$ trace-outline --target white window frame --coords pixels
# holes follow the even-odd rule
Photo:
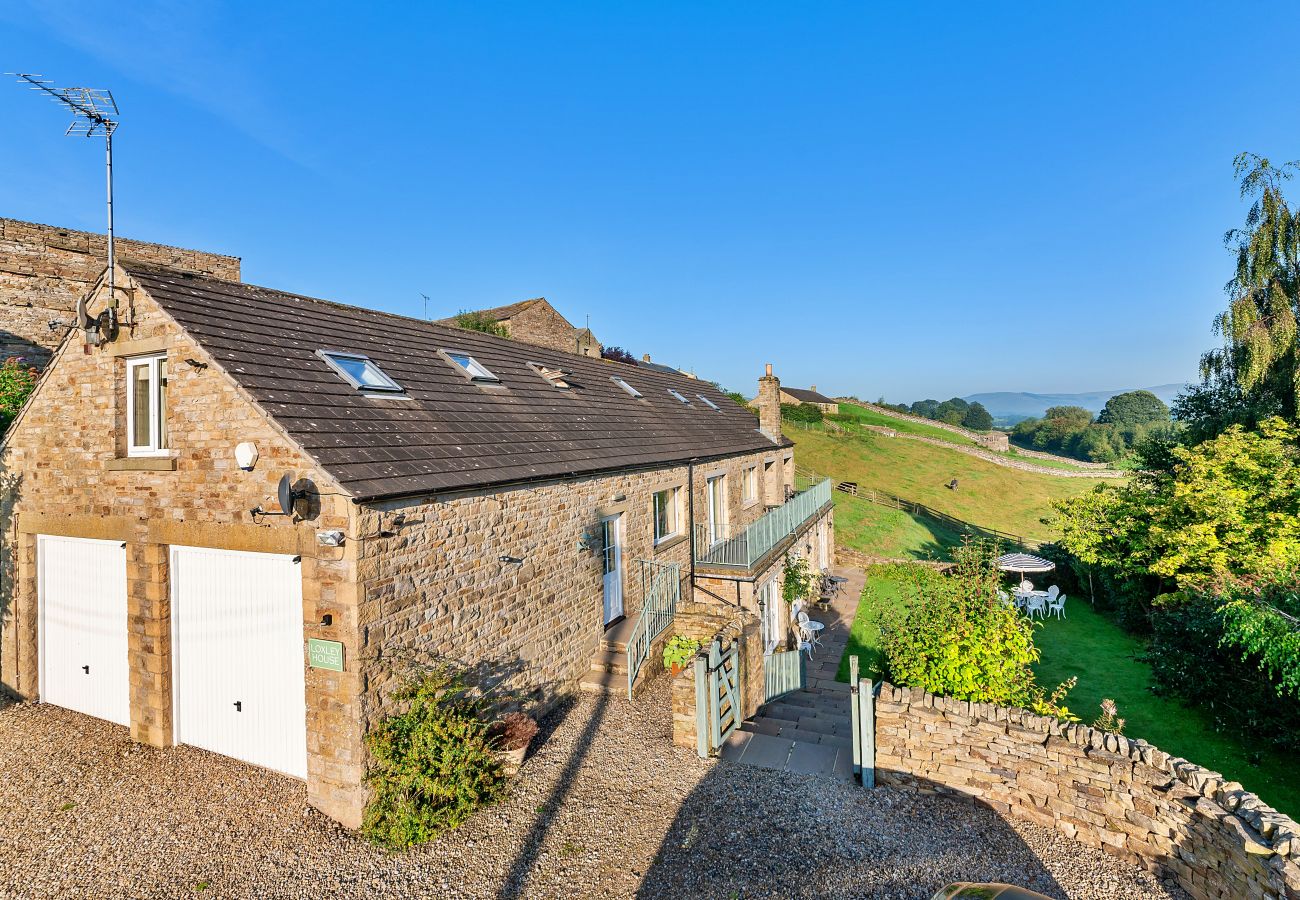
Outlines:
[[[713,402],[713,401],[701,394],[695,395],[706,405],[710,408],[716,411],[720,411],[720,407]]]
[[[778,580],[775,576],[770,578],[760,586],[758,591],[761,631],[764,647],[764,655],[770,655],[776,648],[784,643],[786,637],[781,606],[783,602],[778,586]]]
[[[166,445],[163,419],[168,414],[163,402],[162,385],[158,363],[165,361],[168,356],[164,353],[129,358],[125,359],[126,369],[126,434],[127,456],[132,457],[155,457],[166,456],[170,450]],[[136,407],[135,370],[143,367],[148,369],[148,405],[150,420],[148,443],[140,446],[135,443]]]
[[[686,405],[690,405],[690,400],[686,398],[683,394],[673,389],[668,389],[668,393],[683,404]]]
[[[316,351],[317,355],[337,374],[349,384],[364,393],[402,394],[404,389],[386,373],[379,364],[365,354],[351,352],[321,349]],[[367,384],[359,381],[337,362],[338,359],[358,360],[368,364],[382,381],[378,384]]]
[[[726,474],[722,473],[706,478],[706,504],[708,515],[708,534],[710,546],[727,539],[726,528],[729,522],[729,512],[727,499],[728,487]]]
[[[440,349],[439,353],[463,375],[473,382],[478,383],[499,384],[501,379],[480,363],[469,353],[464,351],[447,349]],[[467,361],[461,362],[458,357]]]
[[[743,467],[741,474],[741,481],[742,503],[746,505],[754,504],[759,500],[758,481],[758,465]]]
[[[654,492],[652,496],[652,535],[653,541],[656,546],[680,536],[683,532],[681,501],[682,489],[680,485],[673,485]],[[660,494],[667,494],[672,513],[671,518],[672,530],[662,535],[658,534],[658,498]]]
[[[635,399],[643,399],[643,394],[623,379],[616,376],[611,376],[611,380],[623,390]]]

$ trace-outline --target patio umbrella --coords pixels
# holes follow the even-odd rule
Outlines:
[[[1044,573],[1054,571],[1056,565],[1048,560],[1025,553],[1008,553],[997,558],[996,563],[1000,570],[1019,574]]]

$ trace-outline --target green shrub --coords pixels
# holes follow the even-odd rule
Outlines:
[[[37,370],[20,359],[10,357],[0,364],[0,435],[6,430],[9,424],[20,410],[34,389],[38,378]]]
[[[821,408],[813,404],[803,403],[799,404],[781,404],[782,418],[788,421],[809,424],[816,424],[822,422],[824,414]]]
[[[504,337],[509,337],[507,328],[481,311],[460,311],[454,319],[454,323],[458,328]]]
[[[392,700],[405,707],[405,711],[388,717],[365,738],[373,763],[366,777],[373,794],[363,818],[363,833],[376,844],[399,849],[426,842],[464,822],[476,809],[503,796],[505,778],[489,737],[488,709],[484,701],[475,697],[460,672],[446,665],[428,666],[392,695]]]
[[[782,597],[788,604],[799,600],[811,600],[819,584],[818,575],[812,569],[808,560],[801,556],[786,554],[782,578]]]
[[[679,634],[672,637],[666,644],[663,651],[663,661],[665,670],[671,670],[674,664],[684,669],[688,663],[695,655],[701,646],[701,642]]]
[[[998,549],[993,542],[973,541],[954,552],[956,567],[944,574],[919,565],[902,566],[904,603],[886,609],[881,618],[882,643],[890,676],[895,682],[959,699],[1035,709],[1042,714],[1072,718],[1062,702],[1070,684],[1062,685],[1048,698],[1035,682],[1032,666],[1041,655],[1033,640],[1034,625],[1014,608],[998,599],[1001,577],[993,562]]]

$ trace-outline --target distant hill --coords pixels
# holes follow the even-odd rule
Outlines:
[[[970,402],[980,402],[990,413],[998,425],[1010,425],[1030,417],[1041,417],[1049,407],[1067,405],[1081,406],[1095,413],[1099,412],[1111,397],[1129,390],[1145,389],[1153,393],[1167,404],[1171,404],[1174,398],[1187,387],[1183,383],[1175,383],[1152,387],[1078,393],[1060,393],[1042,394],[1026,392],[996,392],[972,394],[962,398]]]

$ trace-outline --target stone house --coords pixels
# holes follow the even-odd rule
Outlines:
[[[543,297],[521,301],[508,305],[468,313],[502,326],[512,340],[573,354],[596,358],[601,356],[602,347],[589,328],[577,329]],[[456,317],[440,320],[440,324],[455,325]]]
[[[839,408],[838,402],[817,392],[816,385],[812,385],[809,389],[783,387],[781,391],[781,402],[794,405],[809,404],[817,406],[826,414],[838,414]]]
[[[67,330],[49,323],[71,323],[77,301],[86,293],[103,271],[107,254],[105,235],[61,228],[0,217],[0,361],[16,356],[42,367]],[[236,281],[240,280],[240,258],[120,238],[114,244],[119,259],[215,276]]]
[[[387,697],[412,659],[453,658],[500,677],[541,707],[576,689],[632,690],[632,652],[648,599],[681,594],[681,607],[761,624],[769,651],[787,637],[789,617],[776,585],[787,551],[830,565],[835,541],[828,485],[795,493],[793,447],[780,433],[779,382],[770,371],[760,381],[760,423],[708,383],[595,358],[574,356],[493,336],[205,276],[122,263],[114,299],[101,276],[86,302],[92,315],[116,300],[122,328],[93,345],[77,330],[66,337],[1,446],[0,683],[11,692],[118,723],[150,746],[194,745],[305,780],[308,802],[351,828],[359,824],[366,800],[364,735],[385,714]]]

